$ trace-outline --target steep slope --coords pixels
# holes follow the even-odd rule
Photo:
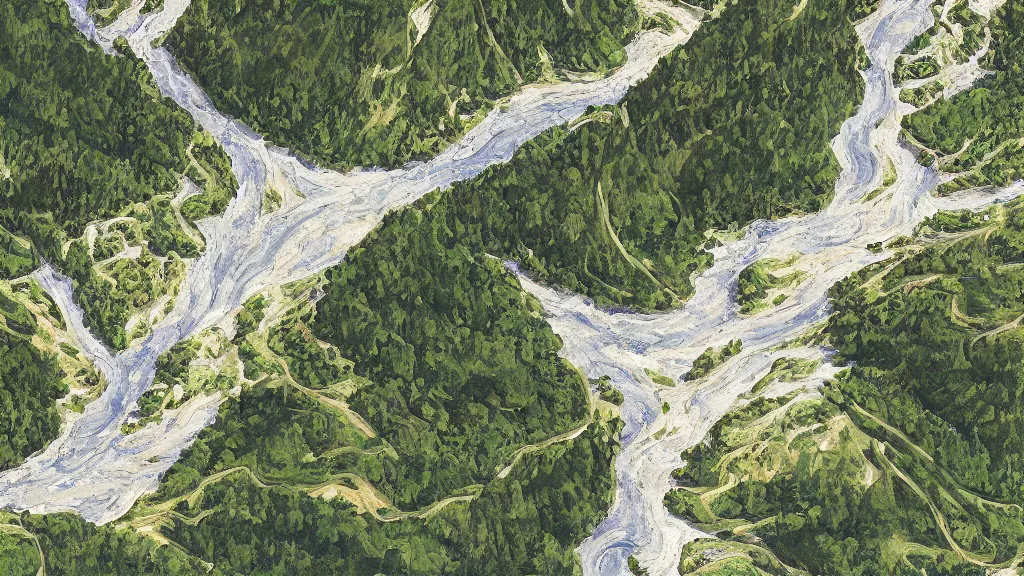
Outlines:
[[[77,576],[105,576],[111,574],[156,576],[252,574],[281,575],[314,574],[495,574],[579,574],[572,547],[610,502],[610,450],[604,428],[596,427],[570,442],[525,457],[513,475],[491,483],[473,502],[452,504],[426,518],[384,523],[358,515],[352,505],[340,500],[326,502],[283,487],[261,487],[241,473],[208,487],[183,514],[169,516],[167,538],[159,540],[109,526],[97,527],[69,514],[32,516],[19,520],[22,536],[0,532],[0,562],[10,562],[12,575],[35,575],[40,563],[32,538],[38,541],[49,573]],[[601,485],[595,485],[589,475],[609,479]]]
[[[61,239],[80,234],[88,221],[113,216],[129,204],[147,200],[159,193],[175,193],[182,187],[179,179],[189,166],[186,153],[196,128],[191,118],[171,102],[159,96],[145,66],[135,58],[107,56],[78,32],[67,14],[67,5],[57,0],[17,0],[5,3],[0,21],[0,152],[3,168],[0,192],[6,200],[0,212],[1,223],[12,232],[31,236],[48,257],[58,257]]]
[[[234,115],[271,140],[328,166],[397,166],[409,160],[432,157],[465,131],[492,103],[525,83],[578,73],[601,72],[624,62],[623,47],[640,22],[631,0],[583,0],[570,5],[560,0],[405,0],[398,2],[370,2],[361,0],[276,2],[253,0],[231,3],[195,0],[166,40],[168,46],[184,67],[193,73],[221,110]]]
[[[453,209],[447,198],[427,197],[423,211],[414,207],[390,218],[347,257],[345,264],[331,271],[312,326],[314,334],[337,346],[342,356],[355,362],[354,373],[375,383],[353,394],[352,405],[378,433],[390,437],[401,458],[384,466],[383,475],[389,485],[382,490],[398,504],[422,506],[448,495],[452,490],[487,479],[515,445],[538,441],[573,427],[586,418],[587,403],[579,373],[555,354],[562,345],[536,311],[540,308],[528,298],[499,261],[477,253],[445,226],[446,215]]]
[[[29,310],[11,294],[0,289],[0,415],[0,471],[16,465],[29,455],[40,449],[58,433],[60,421],[55,401],[68,393],[67,384],[62,381],[62,374],[54,358],[44,353],[32,343],[32,338],[37,335],[38,325]]]
[[[133,58],[108,55],[88,44],[69,18],[67,4],[54,0],[17,0],[0,6],[0,321],[0,469],[12,468],[58,435],[65,408],[75,412],[100,392],[101,380],[65,330],[60,311],[27,275],[38,266],[41,256],[57,263],[75,277],[88,320],[113,345],[124,345],[127,315],[169,291],[183,256],[194,256],[174,241],[182,236],[178,221],[166,226],[169,209],[157,210],[162,194],[177,195],[187,171],[197,183],[206,184],[180,206],[193,219],[221,209],[233,192],[234,182],[228,173],[217,187],[194,172],[197,164],[223,175],[227,161],[220,148],[209,147],[189,116],[159,96],[144,66]],[[89,235],[89,221],[125,214],[125,210],[147,216],[145,222],[124,232],[103,230]],[[121,251],[133,244],[138,254]]]

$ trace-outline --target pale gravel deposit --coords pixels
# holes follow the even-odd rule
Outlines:
[[[416,29],[416,35],[415,44],[419,44],[429,28],[436,9],[433,0],[428,0],[412,10],[409,15],[410,20]]]
[[[900,89],[917,89],[937,81],[943,85],[942,97],[948,99],[973,86],[976,82],[991,73],[982,68],[980,62],[989,52],[992,40],[992,33],[987,24],[991,14],[1005,3],[1005,0],[990,0],[984,3],[969,3],[970,9],[985,20],[984,38],[980,47],[966,62],[961,63],[950,59],[949,52],[964,40],[964,28],[962,24],[950,21],[949,14],[957,0],[946,0],[943,5],[941,17],[946,24],[939,28],[935,36],[927,47],[908,59],[908,61],[920,60],[925,57],[933,57],[940,67],[938,74],[925,78],[908,80],[899,86]]]
[[[240,187],[224,215],[198,223],[206,241],[206,252],[190,266],[172,311],[152,329],[151,334],[115,356],[105,349],[82,326],[81,315],[70,299],[70,283],[49,267],[38,272],[36,278],[61,307],[79,341],[106,378],[106,390],[41,453],[0,476],[0,507],[37,512],[72,511],[95,523],[111,522],[126,513],[140,496],[157,488],[159,478],[217,413],[220,396],[201,397],[129,437],[119,431],[153,378],[156,359],[174,344],[226,319],[250,296],[266,288],[308,277],[340,262],[347,250],[378,225],[386,213],[415,201],[431,191],[474,176],[492,164],[508,161],[519,146],[547,129],[579,118],[589,106],[618,103],[628,88],[648,75],[660,58],[688,39],[698,25],[698,19],[685,10],[665,8],[680,21],[671,34],[653,30],[641,33],[627,46],[627,63],[604,79],[526,87],[490,112],[482,122],[433,160],[392,171],[370,170],[341,174],[306,166],[283,150],[272,146],[239,123],[220,114],[196,83],[182,72],[168,51],[152,43],[167,33],[189,5],[189,0],[166,0],[163,9],[136,19],[120,18],[110,27],[97,31],[84,8],[86,0],[67,0],[70,12],[80,31],[112,53],[115,38],[125,35],[133,51],[147,63],[162,93],[187,110],[228,152]],[[289,202],[277,211],[263,215],[262,202],[268,186],[283,192]],[[129,10],[135,15],[141,2],[137,0]]]

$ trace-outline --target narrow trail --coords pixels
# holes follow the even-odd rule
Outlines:
[[[377,437],[376,433],[366,421],[345,402],[326,396],[318,391],[302,386],[291,374],[287,361],[274,353],[261,342],[260,352],[277,362],[283,370],[288,383],[297,390],[325,405],[341,413],[349,423],[362,432],[365,437],[371,439]]]
[[[582,392],[588,401],[588,412],[586,417],[580,425],[576,427],[537,443],[522,446],[513,453],[509,464],[498,472],[496,478],[506,478],[520,461],[523,456],[545,449],[555,444],[572,440],[580,436],[595,420],[595,414],[597,410],[597,397],[591,392],[587,376],[574,365],[574,367],[579,375],[582,388]]]
[[[622,243],[617,233],[614,229],[610,221],[609,208],[602,191],[600,182],[598,183],[596,193],[598,209],[608,234],[617,248],[622,257],[632,266],[637,270],[641,272],[654,284],[670,293],[676,301],[679,301],[679,297],[658,279],[653,274],[643,263],[631,254],[629,252]]]
[[[572,440],[580,436],[591,424],[593,420],[588,420],[587,422],[576,428],[550,438],[538,443],[524,446],[514,452],[511,462],[505,467],[499,471],[496,478],[506,478],[520,461],[523,456],[545,449],[555,444]]]
[[[896,292],[902,291],[906,293],[910,292],[912,288],[917,288],[925,286],[944,277],[942,274],[933,274],[926,277],[909,281],[899,284],[888,290],[883,290],[879,292],[879,297],[883,298]]]
[[[972,339],[970,346],[972,348],[977,342],[989,337],[993,336],[1012,330],[1017,329],[1024,320],[1024,315],[1022,315],[1002,325],[982,333]]]
[[[987,556],[963,549],[951,534],[945,516],[936,504],[930,491],[941,501],[948,501],[962,513],[964,509],[949,491],[951,489],[972,501],[977,506],[989,506],[1006,510],[1022,510],[1019,505],[994,501],[957,486],[949,470],[936,462],[932,456],[900,431],[855,403],[851,403],[851,407],[858,416],[869,420],[933,466],[937,473],[932,477],[937,481],[927,491],[911,478],[888,457],[886,451],[890,449],[900,453],[894,445],[871,434],[855,422],[852,423],[871,438],[872,453],[877,457],[883,467],[887,468],[902,482],[907,485],[918,498],[928,506],[936,526],[943,535],[950,548],[963,559],[976,565],[991,568],[1004,567],[1007,563],[994,564],[995,554]],[[1015,565],[1024,558],[1024,545],[1015,558],[1008,562]]]
[[[916,224],[939,209],[974,209],[1024,193],[1024,183],[995,192],[971,191],[940,199],[930,197],[940,178],[897,144],[901,118],[908,108],[898,103],[891,77],[896,57],[911,40],[933,24],[929,0],[883,0],[877,12],[856,27],[870,59],[863,103],[832,144],[842,169],[833,202],[819,214],[751,224],[744,238],[715,249],[715,265],[695,281],[695,294],[679,311],[657,315],[607,314],[593,308],[581,297],[559,293],[521,277],[523,285],[541,301],[565,344],[563,354],[592,378],[607,374],[626,399],[620,412],[625,422],[622,451],[616,462],[617,494],[609,516],[579,548],[586,575],[627,575],[626,558],[634,553],[651,575],[676,574],[681,546],[701,533],[669,514],[661,502],[682,451],[700,441],[710,428],[780,357],[825,358],[825,350],[778,348],[827,316],[827,289],[836,281],[891,254],[869,252],[864,246],[911,234]],[[526,87],[433,161],[396,170],[336,173],[308,167],[219,112],[167,51],[152,44],[172,27],[188,6],[188,0],[166,0],[162,10],[133,19],[124,15],[108,29],[97,30],[85,10],[85,0],[66,0],[80,31],[111,53],[114,38],[125,35],[133,51],[146,62],[162,92],[188,111],[228,151],[240,189],[223,216],[199,223],[208,249],[190,268],[173,310],[143,339],[115,357],[84,329],[81,311],[72,302],[69,281],[47,266],[35,273],[36,280],[54,298],[81,347],[107,379],[107,390],[42,453],[0,476],[0,507],[37,512],[72,511],[101,524],[123,516],[141,495],[156,488],[160,476],[215,415],[221,398],[211,395],[129,437],[120,434],[120,425],[152,381],[156,358],[175,343],[221,321],[250,296],[270,286],[303,279],[337,262],[391,210],[409,204],[432,190],[475,176],[494,163],[507,161],[520,146],[546,129],[579,118],[590,105],[615,103],[667,53],[690,37],[699,22],[683,8],[661,8],[681,23],[671,35],[654,29],[641,34],[627,47],[628,64],[601,80]],[[752,316],[740,316],[732,296],[740,270],[766,257],[782,258],[795,252],[802,255],[795,267],[809,276],[783,305]],[[745,349],[697,387],[649,388],[642,367],[656,367],[661,374],[682,374],[705,348],[739,338]],[[267,187],[301,192],[305,200],[262,215],[262,200]],[[867,204],[859,201],[881,185],[886,158],[895,166],[896,180],[879,198]],[[828,379],[838,370],[824,362],[811,378]],[[662,413],[662,401],[681,408]]]
[[[930,464],[935,464],[934,458],[927,452],[908,438],[904,433],[866,410],[854,402],[852,406],[857,414],[873,422],[884,429],[888,433],[896,437],[914,450],[918,455],[927,460]]]
[[[394,522],[404,520],[430,518],[451,504],[463,502],[471,502],[482,494],[485,485],[471,485],[460,489],[464,493],[446,497],[415,511],[401,511],[371,483],[361,476],[351,472],[341,472],[315,484],[278,482],[262,479],[247,464],[223,470],[206,476],[189,492],[155,504],[145,504],[136,510],[137,514],[120,525],[156,530],[161,519],[172,515],[193,526],[212,513],[209,509],[193,517],[183,516],[174,510],[182,501],[193,507],[209,486],[237,474],[242,473],[259,488],[279,487],[302,491],[313,497],[335,498],[339,497],[349,501],[359,510],[382,522]],[[510,463],[496,475],[496,479],[506,478],[525,455],[559,443],[575,439],[585,431],[593,421],[593,398],[588,392],[591,402],[591,415],[582,426],[557,435],[538,443],[522,447],[511,456]],[[344,452],[381,453],[386,449],[366,450],[351,446],[344,446],[326,452],[321,457]],[[339,483],[346,480],[351,486]]]
[[[133,52],[146,63],[161,92],[187,111],[228,152],[239,188],[223,215],[197,223],[207,245],[204,254],[191,264],[171,310],[144,339],[132,342],[126,351],[114,355],[89,334],[72,299],[70,281],[48,266],[36,271],[35,278],[57,303],[84,351],[106,378],[107,389],[41,453],[32,457],[21,466],[0,474],[0,507],[37,512],[72,511],[100,524],[122,517],[140,496],[156,489],[160,476],[216,415],[222,396],[207,396],[133,434],[123,435],[119,428],[153,380],[156,359],[175,344],[229,317],[247,298],[267,288],[306,278],[340,262],[348,250],[379,224],[388,212],[406,205],[432,191],[475,176],[494,163],[507,162],[521,145],[548,129],[580,118],[590,106],[618,103],[628,89],[648,75],[661,58],[688,39],[700,23],[691,11],[648,0],[642,4],[667,13],[678,21],[673,31],[645,30],[626,47],[626,63],[606,77],[594,80],[526,86],[491,112],[481,122],[432,160],[393,170],[356,170],[345,175],[309,166],[268,143],[239,122],[223,116],[197,84],[179,68],[171,53],[153,43],[166,34],[189,6],[189,0],[165,0],[161,10],[141,15],[142,0],[136,0],[110,27],[98,30],[85,9],[87,0],[65,0],[80,32],[111,54],[115,38],[125,37]],[[288,201],[276,211],[263,214],[263,200],[267,189],[280,190]]]
[[[989,322],[985,319],[966,315],[960,308],[958,302],[962,294],[955,294],[951,300],[951,307],[950,311],[951,319],[960,326],[967,328],[974,328],[978,325],[984,325]]]

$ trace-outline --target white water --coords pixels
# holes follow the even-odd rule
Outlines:
[[[524,287],[540,299],[554,328],[566,344],[562,354],[593,378],[607,374],[626,397],[620,413],[625,422],[622,450],[616,462],[617,492],[611,514],[579,548],[585,573],[592,576],[627,575],[626,559],[632,553],[652,576],[677,574],[681,547],[702,534],[668,512],[662,501],[671,484],[670,472],[681,465],[680,452],[698,443],[737,399],[768,372],[773,361],[782,356],[813,357],[827,352],[804,349],[778,349],[827,317],[827,291],[836,281],[891,254],[869,252],[865,246],[912,233],[916,225],[939,209],[976,208],[1024,194],[1024,182],[997,192],[976,191],[941,200],[929,195],[940,180],[935,171],[918,166],[913,154],[898,145],[901,118],[911,107],[900,104],[891,77],[896,58],[913,38],[932,26],[931,0],[883,0],[876,13],[856,27],[870,57],[871,67],[864,75],[866,84],[863,105],[844,124],[832,147],[842,167],[832,204],[815,215],[752,223],[743,239],[714,250],[715,265],[696,280],[694,297],[679,311],[654,315],[610,314],[597,310],[583,297],[563,294],[520,277]],[[801,256],[795,267],[809,272],[807,278],[781,306],[751,317],[740,316],[734,300],[738,275],[746,266],[762,258],[786,258],[796,253]],[[744,351],[696,388],[681,383],[675,388],[658,387],[645,376],[644,367],[678,379],[704,349],[739,338]],[[893,162],[898,179],[887,191],[869,202],[861,200],[881,186],[885,157]],[[835,372],[827,363],[811,378],[820,381]],[[662,415],[662,401],[673,407]]]
[[[681,25],[670,35],[653,30],[639,35],[627,48],[628,63],[606,79],[528,87],[519,92],[446,151],[428,162],[393,171],[362,171],[344,174],[310,168],[218,112],[202,90],[180,70],[168,52],[151,44],[170,29],[188,6],[188,0],[166,0],[164,10],[138,18],[121,17],[108,29],[96,31],[84,8],[85,0],[68,0],[69,9],[80,30],[110,53],[113,39],[124,34],[135,53],[147,63],[161,91],[190,113],[226,149],[241,187],[223,216],[199,223],[207,242],[206,252],[190,268],[171,313],[146,338],[113,356],[82,325],[80,312],[70,298],[70,283],[51,268],[40,269],[35,278],[58,303],[73,333],[108,381],[104,393],[46,449],[18,468],[0,474],[0,506],[36,512],[73,511],[96,523],[106,523],[124,515],[141,495],[155,489],[161,476],[202,429],[214,420],[220,400],[218,396],[201,397],[165,417],[162,422],[125,437],[119,428],[153,379],[156,358],[176,343],[224,319],[247,298],[266,287],[305,278],[335,264],[391,210],[409,204],[429,192],[476,175],[494,163],[507,161],[519,146],[549,128],[579,118],[589,106],[619,102],[629,87],[648,75],[660,58],[690,37],[699,23],[684,10],[670,9]],[[268,185],[286,193],[287,205],[270,215],[261,214],[262,199]],[[127,14],[139,14],[135,4]]]

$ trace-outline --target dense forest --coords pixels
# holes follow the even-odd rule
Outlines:
[[[31,341],[37,330],[37,324],[31,313],[11,295],[0,289],[0,471],[15,466],[28,456],[44,447],[58,432],[61,421],[55,403],[57,399],[63,397],[68,391],[55,360],[41,352]]]
[[[592,409],[587,379],[557,355],[562,344],[500,258],[516,259],[541,280],[584,293],[602,306],[662,310],[689,296],[691,274],[711,264],[709,229],[735,229],[753,219],[818,210],[829,200],[838,167],[827,145],[861,97],[854,21],[874,8],[866,0],[755,0],[730,3],[619,105],[601,108],[528,144],[510,162],[392,214],[330,271],[300,311],[282,316],[260,296],[246,302],[229,344],[246,380],[151,494],[116,524],[98,527],[71,515],[0,514],[0,572],[65,575],[318,574],[512,575],[580,573],[574,550],[611,505],[619,422]],[[822,335],[852,367],[815,395],[750,396],[691,451],[666,501],[671,511],[724,539],[687,545],[679,569],[724,574],[974,574],[1013,560],[1023,539],[1024,410],[1019,407],[1024,360],[1024,207],[993,208],[991,221],[967,215],[938,215],[922,229],[947,234],[938,242],[911,244],[891,260],[837,285],[831,295],[836,313]],[[617,65],[640,17],[626,0],[492,0],[380,3],[345,0],[195,0],[166,42],[219,105],[273,140],[330,165],[396,164],[434,154],[467,128],[476,113],[523,83]],[[223,152],[182,113],[159,98],[145,68],[131,57],[107,58],[78,37],[58,0],[17,0],[0,12],[0,194],[0,274],[22,275],[46,255],[71,275],[92,328],[114,347],[125,347],[133,335],[124,326],[133,312],[162,305],[203,242],[177,222],[220,212],[234,188]],[[54,400],[66,392],[55,363],[28,342],[37,327],[24,307],[0,295],[0,469],[15,465],[58,431]],[[1016,137],[988,123],[956,133],[936,105],[911,117],[906,128],[938,148],[974,136],[986,183],[1004,182],[1010,172],[989,173],[987,153]],[[156,382],[163,392],[143,397],[139,416],[159,418],[173,386],[185,385],[201,344],[187,340],[160,358]],[[738,298],[746,313],[777,302],[792,281],[781,261],[745,269]],[[999,12],[995,73],[985,88],[1010,99],[1019,65],[1008,46],[1020,9]],[[705,352],[686,379],[701,378],[742,349],[739,340]],[[798,360],[782,358],[755,390],[810,369]],[[170,204],[184,174],[208,189],[181,207]],[[125,220],[76,241],[88,221],[116,215]],[[24,46],[53,50],[37,73]],[[610,403],[623,401],[604,379],[589,382]],[[989,93],[972,91],[979,120]]]
[[[1024,534],[1021,461],[1024,456],[1024,407],[1021,403],[1024,337],[1020,324],[1024,311],[1024,206],[993,207],[985,217],[943,213],[925,222],[922,233],[947,233],[943,240],[911,244],[891,260],[871,267],[834,286],[831,295],[835,312],[824,333],[841,360],[853,365],[823,389],[821,398],[754,398],[714,427],[708,441],[683,454],[688,464],[676,474],[682,486],[666,496],[671,510],[706,527],[722,529],[731,541],[751,544],[750,531],[782,562],[814,573],[871,574],[896,573],[984,574],[986,566],[1002,565],[1016,559]],[[700,486],[725,488],[714,497],[702,497]]]
[[[796,10],[789,0],[728,3],[719,17],[703,24],[688,43],[663,60],[646,80],[629,92],[621,105],[598,110],[572,126],[553,129],[520,150],[509,164],[493,167],[476,179],[456,185],[449,227],[461,235],[476,235],[490,253],[518,261],[541,280],[592,296],[600,306],[666,310],[690,295],[690,275],[711,263],[706,230],[735,228],[755,218],[775,218],[793,211],[816,211],[830,199],[839,167],[828,145],[863,95],[857,70],[858,42],[851,22],[867,14],[874,5],[860,0],[833,2],[810,0]]]
[[[1019,498],[1024,481],[1018,464],[1024,456],[1024,442],[1019,431],[1021,417],[1019,372],[1024,361],[1017,319],[1023,311],[1024,278],[1018,265],[1024,256],[1024,213],[1019,204],[998,212],[992,223],[979,220],[978,229],[960,233],[961,240],[934,245],[898,264],[883,280],[884,299],[857,285],[871,270],[841,284],[833,292],[837,312],[829,336],[843,357],[857,362],[847,387],[857,401],[906,433],[917,444],[925,448],[956,482],[975,492],[1001,501]],[[890,290],[915,279],[919,286]],[[875,398],[867,393],[877,388]]]
[[[243,464],[265,479],[316,483],[341,473],[359,473],[400,509],[416,509],[490,481],[518,448],[583,426],[591,415],[585,378],[556,354],[562,345],[538,313],[540,308],[499,261],[474,251],[445,228],[450,197],[436,192],[415,205],[391,215],[347,255],[344,262],[327,272],[314,306],[303,291],[296,292],[297,308],[284,314],[276,313],[272,324],[260,328],[268,303],[262,296],[249,300],[237,317],[233,341],[253,389],[221,417],[225,423],[199,439],[191,452],[207,455],[181,465],[196,472],[169,474],[160,493],[170,498],[193,488],[200,478]],[[191,342],[177,346],[158,360],[156,384],[164,388],[179,384],[188,388],[190,362],[203,353]],[[342,401],[366,421],[366,427],[339,427],[335,413]],[[338,443],[355,448],[333,459],[307,461],[304,456],[333,450]],[[149,408],[141,416],[150,416],[166,393],[160,392],[142,402]],[[257,468],[261,453],[269,460],[282,468],[273,471]],[[262,429],[289,429],[288,438],[273,438]],[[215,457],[230,449],[231,457],[219,462]],[[285,382],[282,393],[270,393]]]
[[[571,5],[560,0],[404,0],[395,2],[294,0],[243,0],[236,2],[194,0],[165,41],[184,68],[193,73],[221,111],[232,114],[269,139],[325,165],[342,168],[354,166],[396,166],[409,160],[430,158],[465,131],[493,101],[510,93],[523,84],[570,73],[601,72],[624,62],[624,45],[639,26],[639,16],[631,0],[579,0]]]
[[[79,235],[87,221],[109,217],[133,202],[147,200],[156,193],[180,190],[179,176],[186,170],[186,148],[195,132],[192,119],[172,102],[159,97],[145,64],[132,57],[108,57],[74,28],[65,3],[58,0],[13,0],[0,7],[0,156],[5,169],[0,182],[0,223],[11,232],[31,237],[46,256],[57,260],[60,238]]]
[[[342,356],[355,362],[354,371],[375,384],[359,390],[349,401],[381,435],[388,436],[401,458],[385,462],[383,491],[400,504],[424,505],[460,487],[487,479],[514,446],[543,439],[578,425],[587,415],[585,381],[575,369],[556,355],[562,344],[538,313],[540,308],[499,261],[475,251],[446,226],[452,207],[451,196],[434,194],[417,206],[391,216],[348,255],[345,262],[329,272],[325,298],[319,302],[313,332],[338,347]]]
[[[993,39],[989,54],[981,62],[982,68],[993,72],[977,82],[971,89],[961,92],[950,99],[940,99],[904,119],[904,128],[918,142],[938,157],[939,169],[957,177],[941,187],[941,192],[949,192],[977,186],[1005,186],[1024,177],[1024,38],[1024,6],[1016,2],[1006,2],[993,15],[990,25]]]

